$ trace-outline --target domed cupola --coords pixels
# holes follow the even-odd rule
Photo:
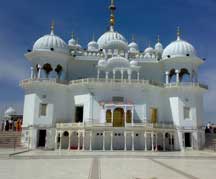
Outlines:
[[[74,32],[72,32],[72,34],[71,38],[68,42],[68,44],[71,49],[75,49],[76,47],[77,41],[76,43]]]
[[[139,48],[137,43],[135,41],[134,37],[132,37],[132,41],[128,46],[130,54],[131,53],[138,53],[139,52]]]
[[[94,35],[93,36],[92,42],[91,40],[88,44],[88,51],[90,51],[95,52],[99,50],[99,48],[98,44],[95,40]]]
[[[119,56],[114,56],[116,57],[111,57],[113,58],[108,59],[107,64],[109,68],[128,68],[130,67],[130,63],[126,58]]]
[[[160,37],[158,35],[157,42],[155,45],[155,49],[156,53],[161,54],[163,53],[163,46],[160,41]]]
[[[33,47],[33,51],[52,51],[60,53],[69,53],[68,45],[59,37],[54,34],[54,22],[51,27],[51,33],[40,38],[34,43]]]
[[[189,43],[185,41],[180,38],[180,32],[178,29],[177,36],[177,40],[169,44],[164,50],[162,55],[162,59],[166,59],[178,57],[196,57],[196,51],[194,47]]]
[[[105,32],[98,40],[97,42],[99,46],[100,49],[110,50],[108,49],[114,50],[116,49],[120,51],[122,50],[124,51],[128,51],[128,43],[124,36],[119,33],[115,31],[114,30],[115,21],[115,17],[114,13],[116,9],[116,8],[113,1],[112,2],[109,8],[110,8],[111,13],[110,18],[110,27],[109,31]]]
[[[16,114],[15,108],[14,110],[12,107],[9,107],[5,112],[5,116],[11,116]]]

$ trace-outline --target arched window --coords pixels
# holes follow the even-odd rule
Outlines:
[[[50,72],[53,70],[50,64],[47,63],[43,65],[43,69],[45,72],[46,77],[48,78]]]
[[[175,82],[176,80],[176,76],[175,69],[171,69],[169,73],[169,81],[171,82]]]
[[[180,71],[179,76],[180,82],[189,82],[190,80],[190,73],[189,72],[186,68],[182,68]]]
[[[111,123],[111,116],[112,118],[111,110],[107,110],[106,113],[106,123]]]
[[[55,71],[57,74],[57,78],[60,79],[61,77],[61,76],[63,69],[61,65],[57,65],[56,69],[55,67]]]

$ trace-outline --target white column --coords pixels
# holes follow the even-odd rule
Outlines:
[[[166,78],[166,84],[169,84],[169,71],[167,71],[165,72]]]
[[[154,133],[152,131],[151,136],[152,147],[152,151],[154,151]]]
[[[127,134],[128,133],[124,132],[124,151],[127,151]]]
[[[141,79],[140,78],[140,74],[141,73],[137,72],[137,80]]]
[[[179,77],[180,70],[179,72],[179,70],[175,70],[176,76],[176,83],[179,83],[180,82]]]
[[[37,78],[40,79],[41,75],[41,70],[42,68],[40,64],[38,64],[38,70],[39,68],[38,73],[38,74]]]
[[[60,139],[59,150],[61,150],[62,146],[62,132],[60,132]]]
[[[125,71],[121,70],[121,79],[123,82],[123,76],[124,72]]]
[[[68,141],[69,139],[68,144],[68,150],[70,150],[71,142],[71,131],[69,131],[69,136]]]
[[[103,133],[103,151],[105,151],[105,130]]]
[[[97,79],[101,78],[100,77],[100,70],[98,68],[97,73]]]
[[[133,106],[131,113],[131,123],[133,127],[134,124],[134,108]]]
[[[131,80],[131,71],[128,71],[128,80]]]
[[[78,149],[76,150],[80,150],[80,132],[78,132]]]
[[[145,147],[145,151],[147,151],[147,134],[148,133],[144,132],[144,141]]]
[[[131,133],[132,141],[132,151],[134,151],[134,132]]]
[[[158,151],[158,145],[157,147],[158,143],[158,134],[156,132],[155,137],[155,144],[156,146],[155,151]]]
[[[92,131],[90,131],[90,143],[89,150],[92,151]]]
[[[127,119],[127,110],[125,106],[124,111],[124,123],[126,127]]]
[[[85,131],[83,131],[82,135],[83,133],[83,143],[82,141],[83,144],[82,148],[83,152],[85,149]]]
[[[113,122],[114,114],[114,110],[112,108],[111,113],[111,123],[113,127]]]
[[[34,77],[34,67],[31,67],[31,79],[35,78]]]
[[[163,151],[167,150],[166,149],[165,138],[165,133],[163,133]]]
[[[106,81],[109,77],[109,72],[104,73],[106,74]]]
[[[56,131],[55,138],[55,149],[57,149],[58,145],[57,146],[58,142],[58,131]]]
[[[113,132],[111,132],[110,135],[111,135],[111,139],[110,150],[113,151]]]
[[[113,78],[115,81],[115,74],[116,74],[115,70],[113,70]]]

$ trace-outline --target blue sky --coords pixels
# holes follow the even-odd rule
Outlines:
[[[17,1],[11,0],[1,1],[0,12],[0,106],[0,114],[7,106],[12,105],[19,111],[21,111],[23,102],[24,95],[18,84],[21,79],[28,78],[30,73],[30,64],[25,60],[24,55],[27,49],[31,49],[34,42],[41,36],[50,32],[50,24],[53,18],[56,23],[56,34],[60,36],[67,42],[70,38],[72,30],[78,36],[81,44],[85,47],[87,43],[91,38],[94,32],[97,38],[106,30],[108,24],[109,14],[108,8],[109,0],[30,0],[21,0]],[[201,67],[199,77],[200,81],[209,85],[210,89],[205,96],[205,107],[206,115],[205,117],[207,121],[212,120],[216,123],[216,107],[215,103],[216,99],[216,62],[215,58],[216,26],[215,20],[216,18],[216,0],[153,0],[149,1],[139,0],[116,0],[117,11],[116,14],[116,25],[115,29],[120,32],[130,41],[132,34],[135,34],[136,39],[139,44],[140,49],[144,49],[150,40],[154,45],[157,34],[160,34],[162,42],[164,46],[176,39],[176,27],[180,26],[182,30],[182,38],[188,41],[194,45],[200,57],[207,59],[206,63]]]

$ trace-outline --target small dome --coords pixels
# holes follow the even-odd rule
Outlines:
[[[120,56],[116,56],[111,58],[109,58],[107,63],[109,67],[114,68],[128,68],[130,67],[130,63],[129,62],[126,58]]]
[[[97,42],[99,46],[100,49],[116,49],[123,50],[127,51],[128,49],[128,45],[127,40],[119,33],[111,30],[107,32],[106,32],[99,38]]]
[[[162,56],[163,59],[173,58],[174,57],[181,57],[192,56],[196,56],[196,51],[194,47],[189,43],[185,41],[180,39],[179,37],[177,40],[169,44],[164,50]]]
[[[5,112],[5,116],[9,116],[17,114],[16,113],[15,109],[14,109],[11,107],[9,107]]]
[[[98,61],[98,66],[101,67],[105,67],[107,65],[107,61],[103,59],[102,59]]]
[[[50,31],[52,32],[48,35],[46,35],[38,39],[35,43],[33,47],[33,51],[51,51],[49,50],[62,53],[67,53],[69,52],[67,44],[59,37],[55,35],[53,31]]]
[[[150,46],[146,48],[144,52],[146,54],[153,54],[154,53],[154,49]]]
[[[132,42],[128,45],[129,51],[130,52],[135,53],[139,51],[139,48],[136,42],[132,41],[134,42]]]
[[[134,60],[133,59],[130,63],[131,66],[138,66],[138,62]]]
[[[69,40],[68,43],[69,46],[76,46],[76,40],[73,38]]]
[[[155,44],[155,49],[157,53],[162,53],[163,51],[163,45],[159,42]]]
[[[89,42],[88,45],[88,51],[98,51],[98,47],[99,49],[97,42],[93,40]]]

